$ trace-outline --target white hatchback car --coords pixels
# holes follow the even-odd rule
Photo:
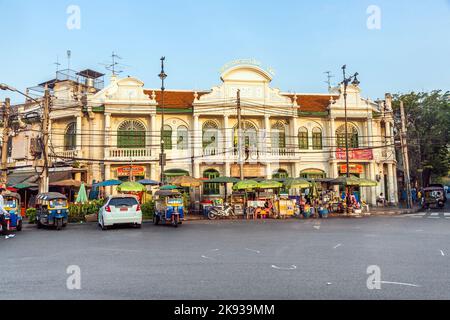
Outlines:
[[[99,225],[103,230],[107,230],[108,227],[115,225],[127,224],[131,224],[139,228],[142,226],[142,214],[141,207],[136,196],[122,194],[120,195],[109,196],[106,203],[100,210],[98,216],[98,221]]]

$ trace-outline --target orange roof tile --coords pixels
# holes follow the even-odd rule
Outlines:
[[[164,107],[167,108],[180,109],[191,108],[194,100],[194,96],[195,92],[193,91],[165,91],[164,96]],[[160,90],[156,91],[155,89],[156,99],[159,106],[163,105],[162,104],[162,95]],[[144,90],[144,93],[151,97],[154,90]],[[207,93],[208,92],[198,92],[199,97]]]
[[[317,95],[312,94],[308,95],[297,95],[297,104],[299,105],[300,111],[311,112],[326,112],[330,103],[331,96],[335,100],[339,99],[339,95],[334,94],[326,95]],[[288,97],[294,99],[295,95],[293,94],[289,94]]]

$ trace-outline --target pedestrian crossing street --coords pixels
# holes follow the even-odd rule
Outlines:
[[[449,219],[450,221],[450,212],[424,212],[422,213],[410,214],[402,216],[402,217],[407,218],[412,218],[431,219]]]

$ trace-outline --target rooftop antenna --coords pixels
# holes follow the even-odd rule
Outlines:
[[[331,72],[332,71],[327,71],[323,73],[326,74],[327,74],[327,81],[324,82],[328,84],[328,89],[331,89],[332,85],[331,87],[331,79],[334,78],[334,77]]]
[[[70,70],[71,55],[71,50],[67,50],[68,67],[68,70]]]
[[[112,58],[112,63],[108,65],[105,65],[105,68],[110,71],[111,71],[113,76],[114,76],[123,72],[122,70],[118,70],[119,62],[118,64],[117,60],[122,60],[122,57],[119,56],[113,52],[112,51],[111,60]]]
[[[54,63],[56,66],[56,73],[57,75],[59,71],[59,67],[62,65],[59,63],[59,57],[58,55],[55,63]]]

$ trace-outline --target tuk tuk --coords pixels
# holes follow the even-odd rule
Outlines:
[[[444,188],[439,186],[431,186],[433,187],[424,188],[423,191],[424,196],[423,205],[424,208],[427,209],[431,207],[440,208],[444,208],[446,200],[446,197]]]
[[[159,190],[154,194],[155,202],[155,213],[153,219],[153,223],[157,226],[160,222],[164,224],[170,224],[175,227],[181,225],[184,218],[184,204],[182,195],[179,191],[175,190]]]
[[[4,195],[4,209],[10,214],[6,217],[6,221],[8,226],[8,230],[12,230],[21,231],[22,229],[21,203],[21,197],[18,193],[9,192]]]
[[[59,193],[51,192],[49,193],[39,194],[36,199],[36,221],[38,229],[44,226],[54,226],[57,230],[61,230],[63,228],[67,226],[69,209],[68,211],[68,204],[67,197]]]

